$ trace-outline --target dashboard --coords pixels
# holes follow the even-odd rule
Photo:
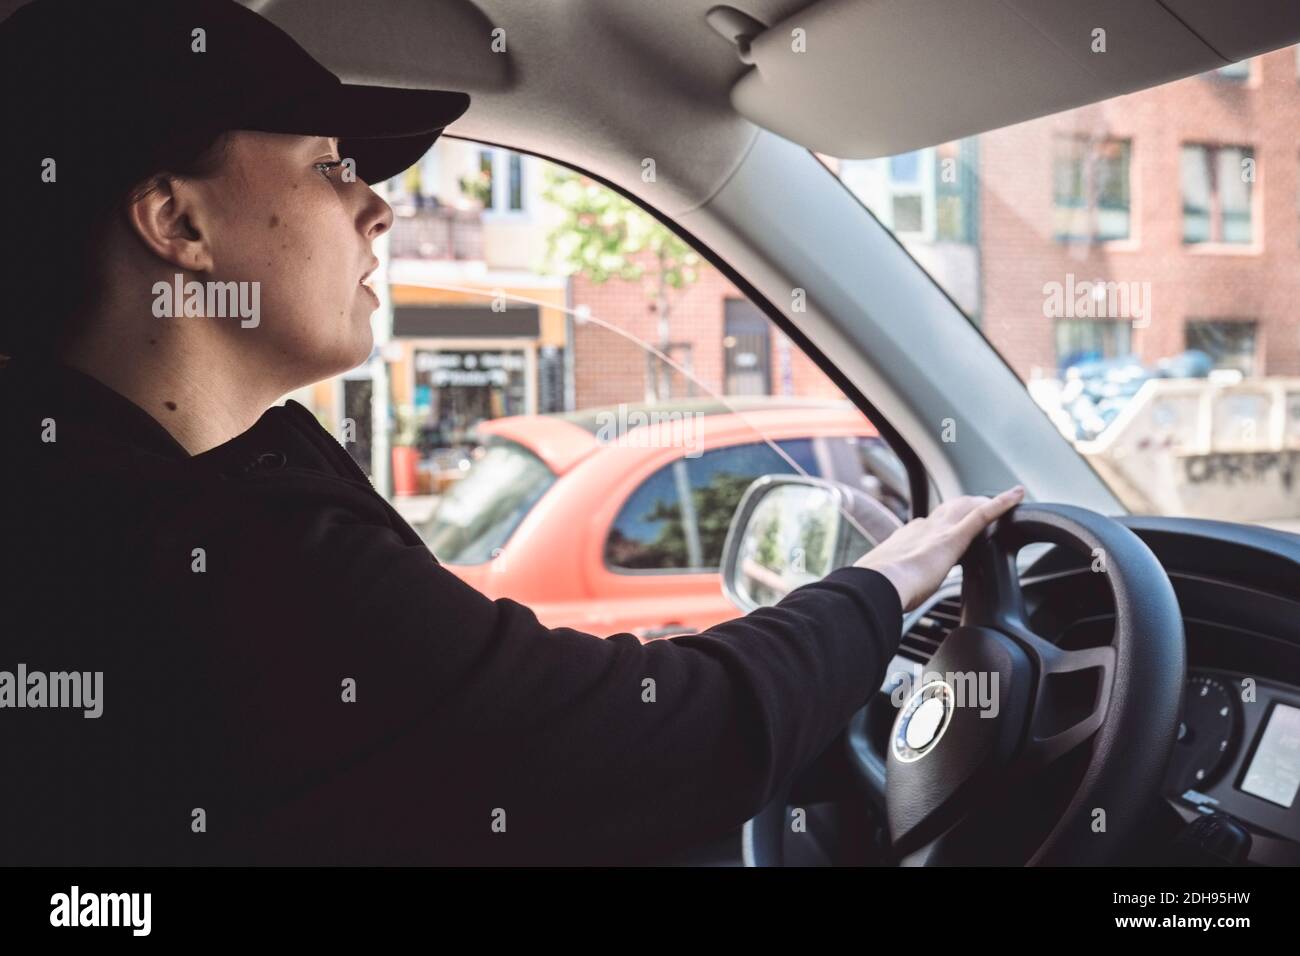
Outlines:
[[[1182,610],[1187,648],[1187,674],[1181,718],[1162,793],[1169,809],[1186,824],[1211,813],[1227,814],[1251,835],[1248,864],[1300,865],[1300,535],[1262,528],[1195,519],[1128,517],[1121,520],[1151,548],[1169,575]],[[1088,559],[1060,548],[1044,545],[1021,553],[1022,589],[1031,629],[1060,646],[1073,649],[1109,643],[1114,621],[1113,600],[1104,574],[1095,573]],[[882,692],[861,714],[851,744],[869,776],[883,774],[881,732],[887,735],[894,714],[886,693],[899,672],[922,668],[960,618],[960,584],[950,582],[905,621],[903,642]]]
[[[1194,811],[1222,810],[1245,822],[1263,838],[1272,835],[1300,845],[1300,803],[1296,802],[1300,784],[1300,688],[1264,681],[1252,675],[1218,670],[1192,670],[1189,675],[1182,720],[1166,780],[1166,797]]]

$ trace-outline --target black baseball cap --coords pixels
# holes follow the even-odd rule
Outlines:
[[[167,168],[174,163],[193,164],[225,131],[246,130],[339,138],[340,156],[354,160],[358,179],[375,184],[414,164],[470,103],[466,93],[344,84],[273,23],[233,0],[31,0],[0,22],[0,239],[0,280],[7,291],[0,303],[0,357],[48,354],[71,329],[96,292],[89,275],[101,226],[132,190],[154,173],[191,171]]]
[[[43,160],[56,158],[58,182],[74,189],[82,176],[106,177],[131,185],[153,172],[159,145],[174,136],[195,140],[232,129],[339,137],[340,156],[356,160],[358,177],[369,184],[387,179],[419,160],[446,126],[467,110],[470,98],[463,92],[405,89],[343,83],[274,23],[233,0],[32,0],[0,23],[0,126],[6,171],[18,174],[6,184],[38,183]]]

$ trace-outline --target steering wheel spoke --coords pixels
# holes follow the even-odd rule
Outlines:
[[[1054,653],[1044,656],[1026,744],[1021,758],[1030,766],[1041,767],[1054,762],[1096,734],[1104,722],[1113,684],[1116,658],[1115,649],[1108,645],[1065,652],[1043,641]]]
[[[1063,649],[1029,629],[1022,614],[1001,615],[1000,631],[1017,642],[1029,657],[1037,677],[1025,745],[1018,758],[1030,769],[1038,769],[1055,761],[1088,739],[1099,730],[1105,718],[1115,674],[1116,651],[1112,645],[1074,649]],[[1019,602],[1020,588],[1017,580],[1014,592]]]
[[[1000,527],[996,525],[983,531],[963,560],[962,595],[962,624],[995,628],[1002,631],[1017,630],[1027,632],[1025,604],[1016,561],[1017,550],[1000,546],[994,536]]]

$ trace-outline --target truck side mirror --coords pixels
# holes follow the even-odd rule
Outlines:
[[[868,494],[845,483],[799,475],[767,475],[755,480],[742,496],[730,526],[722,554],[722,587],[729,600],[744,612],[775,603],[796,587],[818,580],[837,568],[850,565],[902,524],[896,516]]]

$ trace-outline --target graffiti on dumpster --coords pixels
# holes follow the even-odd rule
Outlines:
[[[1184,462],[1185,475],[1190,484],[1220,483],[1226,485],[1241,484],[1261,484],[1276,476],[1287,493],[1293,490],[1297,468],[1300,464],[1300,450],[1263,452],[1224,452],[1187,457]]]

